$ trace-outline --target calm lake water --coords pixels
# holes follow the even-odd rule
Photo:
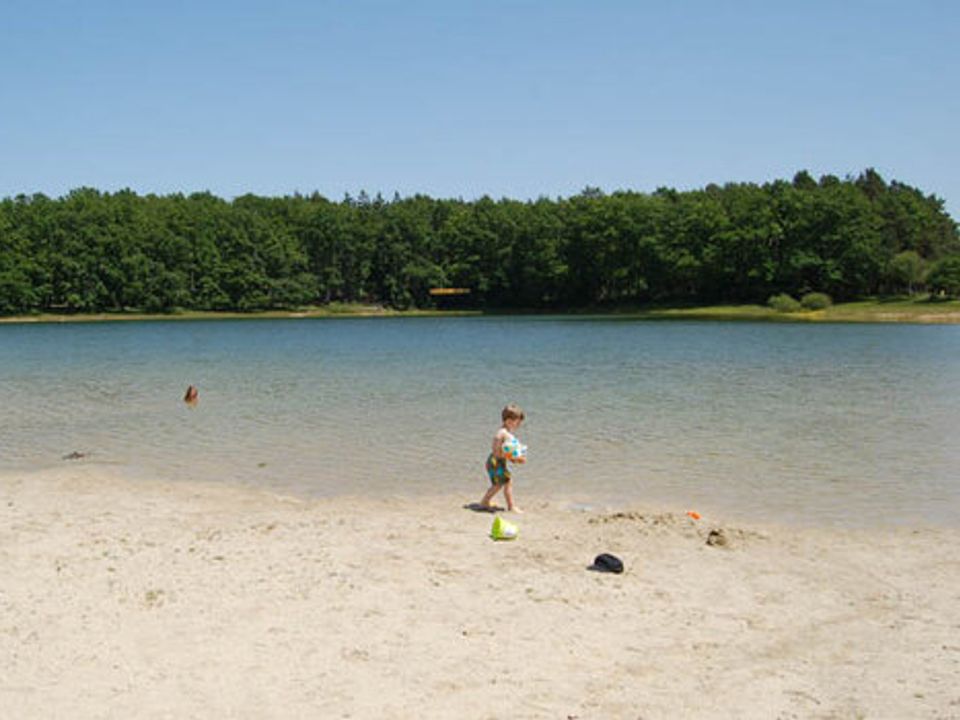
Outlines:
[[[520,436],[530,447],[530,462],[516,473],[517,497],[548,496],[564,503],[620,507],[641,503],[778,522],[854,525],[921,523],[960,526],[960,327],[907,325],[810,325],[570,318],[387,318],[148,322],[0,326],[0,472],[64,465],[63,455],[76,450],[89,454],[82,462],[121,465],[133,475],[246,483],[312,495],[462,493],[465,502],[478,499],[487,484],[482,465],[503,404],[514,400],[528,412]],[[187,384],[198,385],[201,402],[191,410],[181,401]]]

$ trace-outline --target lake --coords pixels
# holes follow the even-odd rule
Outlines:
[[[960,525],[960,326],[800,324],[659,321],[551,316],[547,317],[363,318],[120,322],[0,325],[0,472],[22,471],[77,462],[120,466],[132,476],[245,483],[314,496],[458,493],[466,502],[478,499],[487,485],[482,465],[503,404],[516,401],[528,414],[519,436],[529,445],[530,461],[516,472],[516,498],[549,497],[569,506],[625,507],[637,504],[777,522],[858,526],[896,524]],[[191,409],[181,399],[189,383],[199,387],[200,403]],[[88,455],[79,462],[62,459],[73,450]]]

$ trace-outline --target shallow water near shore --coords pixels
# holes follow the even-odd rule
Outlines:
[[[653,322],[571,317],[478,317],[243,320],[0,326],[0,473],[75,463],[119,465],[133,477],[236,482],[309,495],[401,495],[462,492],[466,502],[480,497],[486,482],[481,466],[505,402],[516,401],[528,412],[520,437],[530,446],[530,462],[516,473],[518,501],[531,494],[610,508],[650,502],[773,522],[859,526],[898,524],[960,525],[960,446],[953,437],[960,424],[960,328],[953,326],[885,325],[793,325],[709,322]],[[192,409],[181,401],[188,384],[199,387],[200,402]],[[74,451],[85,455],[79,460],[62,459]]]

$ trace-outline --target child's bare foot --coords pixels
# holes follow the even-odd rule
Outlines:
[[[518,507],[514,506],[507,509],[509,510],[507,511],[519,514],[523,514],[524,511]]]

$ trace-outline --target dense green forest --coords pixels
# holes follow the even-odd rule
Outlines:
[[[55,200],[39,194],[0,201],[0,313],[93,312],[134,309],[152,312],[180,309],[252,311],[338,301],[377,303],[396,308],[432,307],[431,288],[449,286],[471,289],[470,299],[477,307],[538,309],[664,303],[764,302],[776,293],[824,292],[838,300],[925,290],[944,295],[960,295],[960,235],[942,200],[868,170],[856,177],[813,176],[801,171],[789,182],[713,185],[696,191],[616,192],[609,195],[590,187],[574,197],[531,201],[436,199],[420,195],[387,200],[362,194],[335,202],[318,195],[274,197],[247,195],[228,201],[207,193],[142,196],[127,190],[111,194],[83,187]]]

